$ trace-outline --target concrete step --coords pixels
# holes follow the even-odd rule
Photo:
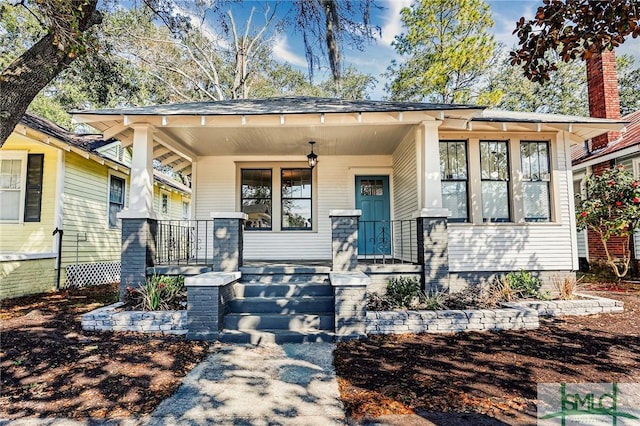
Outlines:
[[[334,334],[330,332],[325,332],[321,331],[315,332],[302,332],[275,330],[229,330],[225,329],[220,334],[218,340],[225,343],[247,343],[256,345],[260,344],[269,343],[283,344],[284,343],[309,343],[334,342]]]
[[[324,284],[329,285],[329,277],[328,273],[294,273],[290,274],[278,273],[252,273],[242,272],[242,283],[275,284],[303,284],[307,283]]]
[[[334,330],[334,315],[332,311],[327,313],[313,314],[271,314],[267,313],[257,314],[252,313],[236,314],[227,314],[224,319],[224,328],[234,330],[276,330],[306,332],[311,331],[330,330]]]
[[[334,309],[334,300],[332,296],[319,296],[317,297],[301,297],[289,298],[265,297],[235,298],[228,303],[229,313],[263,313],[284,314],[332,312]]]
[[[234,296],[239,298],[256,297],[276,297],[285,298],[289,297],[320,296],[333,296],[333,289],[329,284],[309,282],[303,282],[296,284],[265,284],[241,282],[234,284]]]

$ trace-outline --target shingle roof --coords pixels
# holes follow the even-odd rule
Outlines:
[[[101,134],[80,134],[74,133],[50,121],[43,118],[27,112],[23,116],[20,121],[23,124],[42,133],[55,138],[61,141],[77,147],[86,151],[91,152],[103,146],[117,141],[114,139],[104,140]]]
[[[595,151],[591,151],[591,143],[573,146],[571,151],[572,165],[575,166],[584,162],[611,154],[617,152],[635,145],[640,145],[640,110],[624,116],[620,120],[628,122],[626,130],[622,135],[620,139],[609,144],[605,147]]]
[[[304,97],[282,97],[280,98],[246,99],[209,102],[197,102],[126,108],[117,108],[94,110],[78,110],[70,111],[71,114],[113,115],[252,115],[275,114],[299,114],[349,112],[370,112],[452,110],[483,109],[484,107],[473,105],[378,101],[368,100],[347,100],[328,98]]]

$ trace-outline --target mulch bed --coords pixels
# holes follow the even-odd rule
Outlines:
[[[164,399],[175,392],[182,378],[208,354],[208,343],[190,342],[179,336],[148,335],[120,332],[90,332],[82,330],[79,315],[113,302],[117,300],[117,286],[111,285],[70,290],[2,301],[0,309],[0,367],[2,371],[0,397],[0,418],[20,418],[26,416],[84,418],[116,418],[126,416],[140,416],[151,412]]]
[[[349,416],[355,419],[393,414],[422,413],[425,418],[432,412],[465,412],[479,414],[509,424],[535,424],[537,383],[616,382],[640,382],[640,286],[636,283],[608,285],[590,283],[586,289],[589,293],[624,301],[625,313],[541,320],[541,326],[538,330],[522,331],[377,336],[365,340],[339,343],[335,355],[335,365],[339,379],[341,395]]]

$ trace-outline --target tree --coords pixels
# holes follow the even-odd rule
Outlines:
[[[494,71],[495,77],[491,78],[490,88],[503,92],[503,96],[497,104],[497,108],[515,111],[527,111],[585,116],[589,114],[587,99],[587,76],[584,62],[576,60],[565,63],[560,60],[557,64],[557,71],[551,75],[550,80],[543,85],[534,82],[526,78],[519,68],[510,65],[510,60],[506,59]],[[621,112],[622,116],[640,108],[640,99],[637,95],[640,91],[640,68],[635,68],[635,59],[629,55],[621,55],[616,58],[617,65]],[[547,54],[553,56],[558,54],[551,52]]]
[[[5,67],[0,75],[0,147],[7,139],[33,99],[49,82],[68,66],[80,55],[84,54],[91,42],[92,35],[90,28],[101,22],[103,16],[96,10],[97,0],[68,0],[63,2],[57,1],[43,1],[37,3],[40,21],[47,30],[46,34],[21,55]],[[2,4],[3,11],[8,5]]]
[[[418,101],[426,100],[444,103],[467,103],[474,101],[481,103],[495,103],[498,93],[484,90],[485,83],[484,78],[491,67],[497,46],[495,39],[488,31],[493,25],[489,7],[481,0],[419,0],[401,11],[401,19],[408,32],[397,36],[392,44],[398,53],[407,58],[403,63],[392,62],[385,75],[394,79],[385,87],[392,99]]]
[[[544,83],[550,79],[550,72],[557,70],[557,62],[546,55],[549,51],[558,51],[560,60],[567,62],[578,58],[587,59],[605,49],[611,49],[620,45],[630,36],[636,38],[640,33],[640,0],[609,0],[605,1],[583,0],[543,0],[544,5],[539,7],[533,19],[520,18],[514,32],[519,38],[518,49],[510,53],[512,65],[521,65],[525,76],[535,82]]]
[[[619,279],[624,277],[629,270],[631,258],[630,241],[634,231],[640,223],[640,183],[634,178],[632,173],[621,166],[604,171],[601,175],[590,175],[587,180],[587,196],[576,200],[576,209],[577,225],[579,230],[586,229],[596,233],[599,237],[604,247],[607,258],[607,263]],[[613,237],[618,243],[622,242],[622,253],[620,257],[616,257],[612,252],[610,244]]]

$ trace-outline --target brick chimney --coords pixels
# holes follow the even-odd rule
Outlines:
[[[620,119],[620,110],[617,73],[616,70],[615,51],[611,50],[606,50],[599,54],[595,54],[586,61],[588,90],[589,106],[590,116],[599,118]],[[620,132],[610,132],[597,137],[592,140],[592,150],[602,148],[620,137]]]

